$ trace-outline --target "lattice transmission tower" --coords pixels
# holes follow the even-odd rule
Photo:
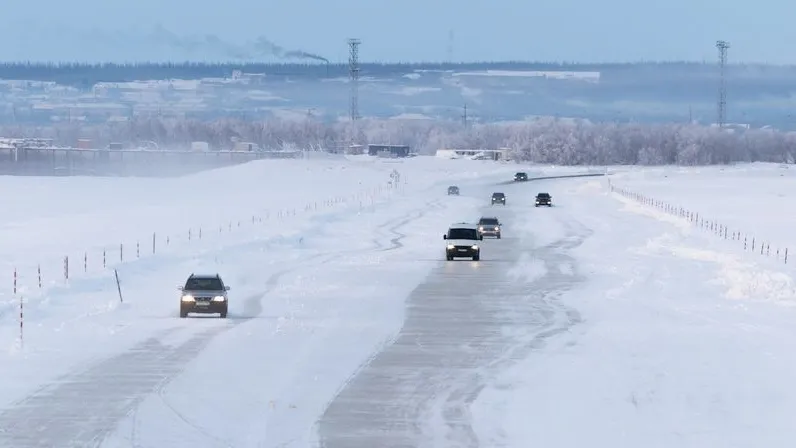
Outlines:
[[[359,46],[361,43],[360,39],[353,38],[348,39],[349,53],[349,66],[350,92],[350,117],[353,123],[360,118],[359,111],[359,79],[360,75],[359,56]]]
[[[717,111],[717,123],[720,128],[724,127],[726,123],[726,75],[727,51],[730,47],[730,43],[720,40],[716,42],[716,47],[719,52],[719,70],[720,74],[718,98]]]

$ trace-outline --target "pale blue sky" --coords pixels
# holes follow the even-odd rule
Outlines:
[[[193,55],[173,45],[155,48],[149,38],[156,23],[177,35],[212,34],[234,45],[262,36],[288,50],[304,50],[339,62],[347,57],[346,37],[362,38],[361,60],[444,60],[448,58],[449,32],[453,31],[453,60],[557,60],[592,61],[665,60],[716,60],[715,40],[720,39],[731,41],[730,61],[796,63],[796,55],[790,49],[796,37],[792,23],[796,14],[796,0],[761,0],[754,2],[703,0],[636,1],[632,0],[489,0],[454,1],[450,0],[280,0],[134,0],[5,0],[1,20],[4,30],[0,59],[63,60],[86,60],[195,59]],[[223,58],[223,50],[198,51],[210,58]]]

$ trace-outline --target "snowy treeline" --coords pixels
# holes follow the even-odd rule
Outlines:
[[[233,139],[256,143],[265,149],[290,148],[342,148],[351,143],[366,144],[408,144],[420,153],[430,154],[441,148],[486,149],[509,148],[517,160],[569,165],[586,164],[604,165],[617,164],[681,164],[686,165],[760,161],[792,163],[792,155],[796,155],[796,133],[787,133],[770,130],[720,130],[714,127],[677,124],[595,124],[587,122],[548,118],[525,122],[474,124],[465,129],[461,123],[424,120],[360,120],[355,129],[350,122],[324,123],[309,118],[303,119],[273,119],[265,121],[223,120],[208,122],[174,119],[144,118],[130,122],[93,126],[72,124],[33,128],[0,125],[0,135],[10,137],[35,137],[54,138],[59,145],[74,146],[77,138],[91,138],[97,147],[105,147],[110,142],[132,142],[155,141],[162,148],[184,148],[192,141],[207,141],[213,148],[224,149],[231,147]]]

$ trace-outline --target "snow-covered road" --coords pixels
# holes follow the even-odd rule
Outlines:
[[[789,389],[796,367],[791,355],[796,337],[796,289],[787,266],[733,249],[729,242],[611,192],[602,178],[561,179],[506,184],[514,170],[466,161],[407,161],[400,165],[363,158],[356,162],[302,163],[294,168],[306,178],[290,185],[289,163],[280,166],[282,178],[259,188],[264,191],[292,190],[285,203],[305,202],[304,217],[289,212],[269,222],[217,233],[200,241],[177,241],[158,254],[118,264],[125,290],[125,304],[116,303],[116,289],[105,273],[77,275],[65,285],[46,286],[30,298],[25,345],[1,354],[5,380],[0,386],[0,447],[331,447],[639,447],[789,447],[796,443],[796,394]],[[220,271],[232,288],[229,319],[177,318],[177,286],[188,272]],[[476,220],[481,215],[497,215],[505,225],[502,240],[485,239],[481,261],[444,262],[442,235],[451,222]],[[385,177],[397,165],[413,183],[363,204],[355,189]],[[307,178],[326,181],[328,195],[355,199],[330,202],[327,211],[316,211],[311,191],[296,191]],[[16,331],[12,299],[0,319],[0,337],[10,346]],[[254,164],[238,172],[237,187],[267,180]],[[534,208],[533,196],[541,190],[553,194],[554,208]],[[488,206],[493,190],[507,193],[508,206]],[[69,234],[79,236],[79,216],[69,216]],[[444,194],[450,183],[461,186],[460,198]],[[18,265],[36,267],[36,259],[23,259]],[[348,182],[334,186],[341,172]],[[199,205],[188,202],[184,214]]]
[[[577,311],[562,305],[558,297],[582,279],[575,271],[575,260],[567,253],[589,234],[588,230],[558,215],[565,234],[550,243],[535,248],[533,238],[521,233],[517,218],[531,211],[533,202],[530,185],[503,187],[511,199],[511,206],[482,207],[483,216],[497,215],[504,224],[503,239],[485,241],[480,262],[460,261],[443,263],[434,268],[428,280],[413,291],[407,301],[407,316],[401,331],[393,342],[369,361],[345,386],[326,410],[319,423],[322,446],[331,448],[378,447],[464,447],[492,446],[486,441],[480,442],[473,428],[470,406],[495,375],[516,361],[526,357],[547,338],[566,331],[580,320]],[[529,255],[546,268],[545,273],[529,282],[517,281],[517,275],[523,275]],[[493,188],[483,187],[469,193],[488,198]],[[573,268],[566,271],[558,270],[562,264]],[[536,213],[550,213],[549,209],[539,209]]]

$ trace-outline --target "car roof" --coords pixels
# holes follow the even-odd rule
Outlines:
[[[495,195],[506,195],[502,192],[494,192],[492,195],[494,196]]]
[[[449,229],[470,229],[477,230],[478,226],[474,224],[466,223],[454,223],[449,226]]]
[[[538,193],[538,195],[549,195],[549,193],[545,192],[542,192]]]
[[[219,274],[218,273],[210,274],[197,274],[191,273],[189,277],[190,278],[198,278],[202,279],[213,278],[221,278]]]

